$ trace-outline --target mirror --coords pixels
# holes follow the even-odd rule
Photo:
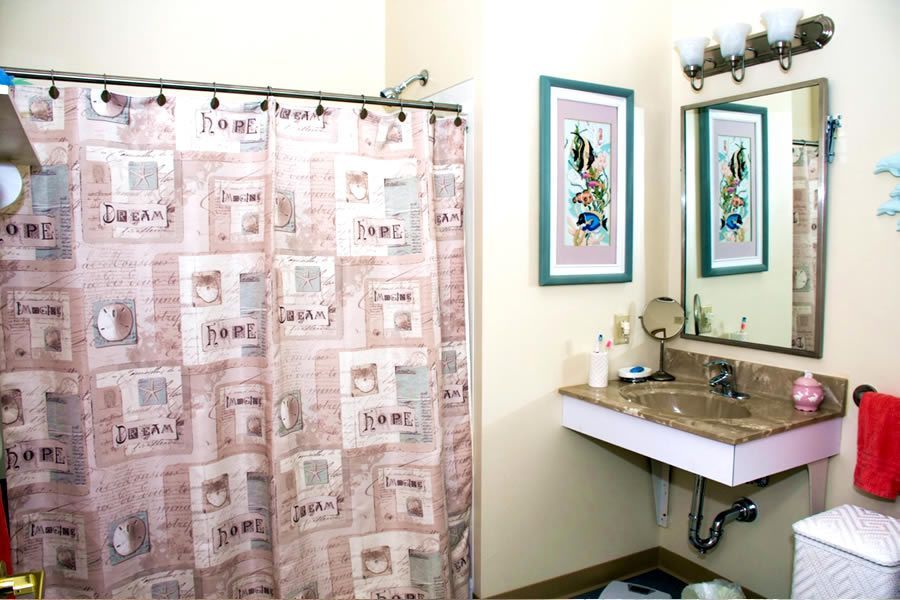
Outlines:
[[[682,154],[684,227],[682,302],[689,308],[683,337],[821,358],[823,313],[826,170],[824,133],[827,110],[827,80],[821,79],[723,99],[682,107]]]
[[[664,356],[665,341],[674,338],[682,331],[685,321],[684,307],[670,297],[658,297],[649,302],[640,318],[643,328],[648,335],[660,341],[660,365],[658,370],[650,375],[650,379],[656,381],[671,381],[676,378],[665,371]]]

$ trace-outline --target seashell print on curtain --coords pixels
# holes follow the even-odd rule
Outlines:
[[[115,95],[105,104],[96,90],[68,88],[54,101],[44,87],[16,87],[13,99],[44,166],[26,175],[22,200],[0,213],[0,397],[15,571],[45,570],[47,597],[212,598],[467,598],[472,477],[464,287],[463,194],[464,129],[445,118],[430,126],[427,111],[410,111],[406,122],[371,110],[364,121],[352,107],[331,107],[318,117],[312,107],[283,103],[266,113],[253,101],[210,109],[208,97],[185,95],[158,107],[154,99]]]

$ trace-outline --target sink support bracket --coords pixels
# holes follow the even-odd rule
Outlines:
[[[668,527],[669,500],[670,472],[670,465],[656,460],[651,459],[651,479],[653,491],[657,525],[661,527]]]
[[[825,498],[827,479],[828,459],[827,457],[807,464],[809,480],[809,509],[810,515],[816,514],[825,510]]]

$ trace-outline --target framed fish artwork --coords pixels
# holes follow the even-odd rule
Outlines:
[[[547,285],[630,282],[632,278],[632,251],[634,99],[634,90],[544,76],[540,76],[540,236],[539,284]]]
[[[765,107],[729,103],[702,108],[699,113],[700,223],[701,275],[707,277],[768,271],[768,192],[767,111]]]

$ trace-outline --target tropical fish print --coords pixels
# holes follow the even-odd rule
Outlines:
[[[611,124],[571,119],[564,119],[564,146],[566,161],[565,173],[566,213],[567,224],[564,242],[566,246],[598,246],[610,244],[609,213],[612,195],[610,174],[612,170],[610,137]]]
[[[718,238],[720,242],[741,243],[748,242],[752,240],[751,219],[751,155],[750,138],[742,136],[732,136],[720,135],[717,139],[717,160],[719,175],[718,193],[719,223]]]

